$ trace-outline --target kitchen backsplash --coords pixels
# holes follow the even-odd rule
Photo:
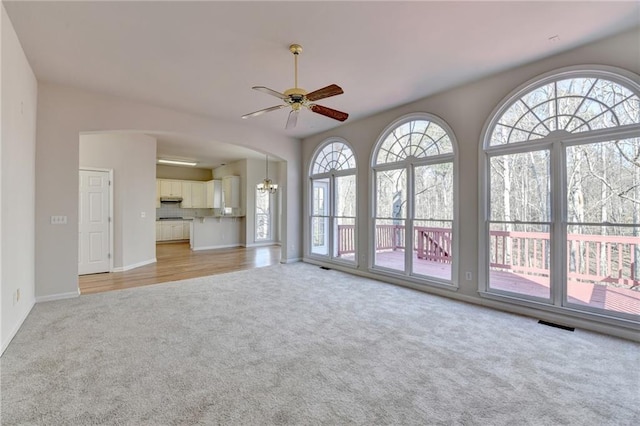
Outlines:
[[[178,203],[163,203],[160,208],[156,208],[156,218],[167,217],[187,217],[206,216],[210,216],[214,214],[214,209],[204,208],[181,208]]]

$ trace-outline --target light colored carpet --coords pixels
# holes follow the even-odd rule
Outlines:
[[[640,344],[579,330],[574,333],[537,324],[537,320],[507,314],[304,264],[298,263],[37,304],[1,360],[2,424],[90,425],[95,424],[149,425],[198,424],[332,424],[622,425],[638,424],[640,404]]]

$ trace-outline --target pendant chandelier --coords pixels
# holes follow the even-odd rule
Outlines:
[[[273,183],[271,179],[269,179],[268,174],[268,154],[266,157],[266,171],[265,178],[262,183],[258,184],[258,190],[262,192],[263,193],[267,192],[271,194],[277,193],[278,185]]]

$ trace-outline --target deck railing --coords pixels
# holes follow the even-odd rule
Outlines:
[[[640,286],[640,278],[637,273],[640,259],[640,238],[631,236],[619,236],[567,234],[568,264],[568,279],[573,281],[606,282],[630,286]],[[489,235],[490,266],[517,273],[549,276],[551,260],[550,237],[549,233],[535,232],[501,231],[492,230]],[[413,249],[419,259],[450,264],[452,256],[451,229],[430,227],[414,227]],[[403,225],[376,225],[376,251],[385,250],[405,249],[405,234]],[[355,225],[338,225],[338,255],[355,253]]]

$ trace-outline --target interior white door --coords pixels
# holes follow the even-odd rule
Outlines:
[[[80,170],[79,179],[80,183],[79,204],[79,258],[78,271],[79,275],[98,273],[110,271],[110,227],[109,214],[110,210],[109,171]]]

